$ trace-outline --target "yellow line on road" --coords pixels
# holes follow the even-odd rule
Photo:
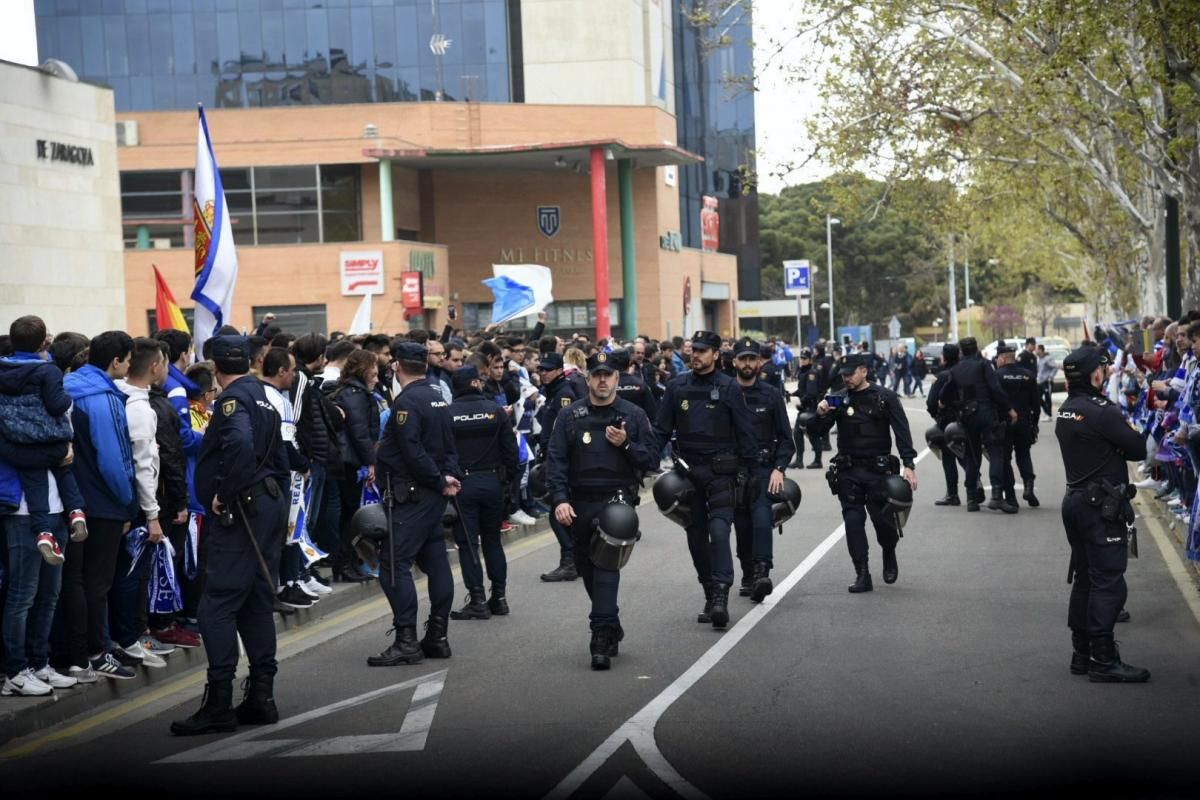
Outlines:
[[[1143,521],[1157,544],[1168,570],[1188,605],[1198,624],[1200,624],[1200,593],[1168,532],[1154,515],[1154,510],[1140,496],[1137,502],[1141,508]]]

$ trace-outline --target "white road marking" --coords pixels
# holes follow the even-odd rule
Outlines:
[[[650,796],[639,788],[628,776],[623,776],[606,795],[605,793],[603,800],[644,800],[649,800]]]
[[[658,722],[669,707],[710,671],[770,612],[833,547],[845,535],[844,523],[826,537],[775,589],[762,603],[755,606],[711,647],[687,670],[612,734],[545,796],[545,800],[565,800],[571,796],[614,755],[621,746],[629,742],[648,768],[674,791],[686,800],[707,800],[707,796],[681,776],[658,749],[654,732]],[[915,459],[917,464],[932,452],[926,447]]]
[[[441,670],[315,709],[284,720],[275,725],[258,727],[215,742],[160,759],[156,764],[170,764],[238,760],[260,757],[340,755],[371,752],[406,752],[423,750],[436,710],[437,703],[444,686],[447,670]],[[413,697],[399,731],[394,733],[344,736],[321,739],[271,739],[263,738],[282,731],[407,689],[414,689]]]

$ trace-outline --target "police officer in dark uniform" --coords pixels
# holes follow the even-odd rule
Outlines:
[[[216,382],[223,388],[202,442],[195,471],[196,498],[213,513],[205,527],[207,554],[206,578],[197,614],[208,662],[208,682],[202,707],[194,716],[170,724],[174,735],[191,735],[234,730],[238,724],[272,724],[279,721],[272,690],[277,664],[273,612],[277,571],[288,517],[288,455],[280,431],[281,422],[260,381],[250,374],[249,346],[245,336],[221,336],[210,339]],[[245,648],[250,670],[245,698],[235,711],[232,707],[232,683],[237,665],[239,634]]]
[[[1031,455],[1031,447],[1036,440],[1040,398],[1036,375],[1015,360],[1015,347],[1002,341],[997,350],[997,376],[1002,387],[1008,396],[1011,409],[1016,412],[1016,419],[1005,426],[1003,436],[1003,456],[1005,501],[1016,509],[1015,480],[1012,462],[1014,458],[1024,486],[1023,497],[1030,507],[1037,507],[1039,502],[1034,492],[1035,475]]]
[[[562,355],[558,353],[547,353],[542,355],[537,369],[541,382],[540,391],[546,400],[536,414],[540,429],[538,440],[541,460],[545,460],[555,422],[561,411],[580,399],[572,382],[565,378],[563,373],[564,363]],[[556,568],[540,576],[541,580],[547,582],[574,581],[578,576],[577,565],[571,537],[566,528],[551,515],[550,525],[560,546],[560,563]]]
[[[869,512],[883,556],[884,583],[892,584],[898,579],[898,565],[895,552],[900,533],[893,519],[885,512],[884,481],[890,475],[901,474],[915,492],[917,485],[914,450],[907,419],[896,393],[868,380],[868,360],[861,353],[841,357],[839,369],[847,392],[843,395],[831,395],[818,404],[817,414],[828,425],[837,424],[839,440],[838,452],[827,475],[831,489],[839,498],[845,523],[847,544],[856,573],[856,582],[848,587],[851,593],[869,592],[873,589],[869,566],[865,521]],[[900,456],[898,460],[892,454],[892,433]]]
[[[956,385],[951,378],[951,369],[959,361],[960,353],[958,344],[948,343],[943,346],[942,357],[942,368],[937,374],[926,400],[927,412],[943,430],[950,424],[959,420],[960,404]],[[958,506],[962,504],[958,492],[958,457],[948,448],[944,448],[941,461],[947,488],[946,496],[935,501],[934,506]],[[969,504],[975,501],[975,487],[967,483],[966,488]]]
[[[394,642],[380,654],[366,659],[369,666],[390,666],[419,663],[425,658],[450,658],[451,652],[447,637],[448,619],[453,600],[453,581],[444,540],[442,517],[447,501],[461,490],[462,484],[449,407],[437,386],[427,378],[427,349],[417,342],[404,342],[392,349],[402,390],[395,401],[378,452],[376,472],[390,516],[389,536],[381,546],[381,583],[393,613]],[[431,611],[419,644],[416,635],[418,600],[411,570],[414,561],[426,576]]]
[[[992,364],[982,358],[975,337],[968,337],[960,340],[961,359],[951,370],[952,379],[957,387],[961,405],[961,421],[966,429],[968,437],[968,452],[965,459],[966,481],[968,485],[977,487],[973,501],[968,503],[968,511],[976,511],[984,498],[981,476],[982,460],[985,449],[989,460],[988,471],[993,494],[987,508],[1016,514],[1016,506],[1007,502],[1003,492],[1004,477],[1003,442],[997,426],[1005,417],[1014,422],[1017,416],[1011,411],[1007,395],[1001,387]]]
[[[1065,466],[1067,489],[1062,505],[1062,515],[1072,555],[1068,575],[1073,581],[1068,610],[1068,624],[1072,632],[1073,654],[1070,666],[1071,674],[1087,674],[1092,682],[1146,682],[1150,671],[1122,663],[1113,636],[1114,625],[1128,595],[1124,576],[1129,552],[1129,524],[1134,520],[1126,461],[1142,461],[1146,455],[1145,438],[1127,424],[1118,408],[1103,395],[1107,358],[1101,349],[1086,345],[1072,352],[1062,363],[1068,386],[1068,397],[1058,411],[1055,431]]]
[[[761,379],[782,395],[784,391],[784,384],[783,375],[779,367],[773,362],[774,346],[765,344],[760,347],[760,367]],[[737,355],[737,349],[735,345],[735,360]]]
[[[508,615],[509,609],[506,599],[507,566],[500,532],[505,506],[496,499],[505,496],[504,484],[517,475],[519,460],[516,438],[510,419],[504,410],[483,394],[483,381],[476,366],[468,365],[458,369],[451,377],[454,398],[450,408],[453,435],[462,474],[462,488],[456,498],[459,515],[454,530],[461,572],[469,594],[467,604],[460,610],[451,612],[451,619],[489,619],[493,614]],[[478,551],[481,547],[491,585],[490,599],[485,593]]]
[[[742,569],[740,596],[750,596],[753,602],[760,602],[774,590],[769,571],[773,566],[773,516],[771,495],[778,495],[782,488],[786,470],[794,449],[784,398],[778,388],[770,384],[762,368],[762,349],[756,341],[747,337],[740,340],[735,347],[735,364],[738,371],[737,380],[754,421],[758,458],[746,465],[748,478],[741,502],[735,509],[736,552]]]
[[[590,618],[592,669],[609,669],[611,657],[618,655],[618,643],[623,637],[617,605],[620,571],[593,563],[593,538],[600,535],[597,517],[613,502],[635,507],[643,475],[658,468],[660,450],[651,431],[650,421],[641,408],[616,395],[619,375],[613,364],[613,355],[601,352],[592,355],[587,361],[589,396],[560,411],[549,443],[546,479],[555,520],[571,530],[577,567],[592,603]]]
[[[804,440],[806,435],[813,449],[813,461],[806,466],[810,469],[818,469],[823,467],[822,455],[824,444],[822,439],[823,435],[816,430],[808,431],[801,427],[802,421],[801,414],[812,414],[827,390],[827,383],[824,371],[813,362],[813,353],[806,348],[800,352],[800,371],[797,388],[793,395],[799,399],[800,405],[793,433],[795,460],[791,467],[796,468],[803,467]]]
[[[618,349],[608,354],[608,360],[618,371],[619,383],[617,390],[619,397],[640,407],[650,420],[656,417],[659,404],[653,393],[646,384],[639,370],[633,367],[631,372],[631,353],[626,349]]]
[[[735,380],[716,370],[722,338],[714,332],[698,331],[692,337],[692,371],[669,382],[654,428],[655,441],[664,444],[676,433],[675,451],[687,465],[691,479],[705,507],[693,507],[692,522],[686,529],[689,548],[699,581],[705,590],[706,604],[697,621],[711,623],[715,629],[728,625],[728,593],[734,577],[729,538],[737,496],[744,485],[743,463],[759,461],[753,417]]]

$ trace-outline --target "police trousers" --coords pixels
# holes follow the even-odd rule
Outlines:
[[[507,564],[501,541],[500,527],[504,517],[505,505],[502,495],[502,485],[497,474],[483,472],[464,477],[457,499],[461,515],[454,529],[455,540],[459,550],[458,557],[464,582],[468,589],[483,589],[484,583],[479,551],[481,547],[488,578],[494,584],[505,585],[507,578]]]
[[[596,567],[590,559],[590,543],[594,533],[593,522],[597,514],[610,502],[611,498],[593,499],[577,499],[573,497],[570,503],[576,514],[576,520],[570,527],[574,548],[576,568],[583,581],[592,605],[589,617],[591,629],[606,625],[619,625],[619,609],[617,600],[620,580],[620,571]]]
[[[967,453],[964,459],[967,486],[981,488],[981,473],[984,454],[987,453],[990,487],[1004,487],[1004,451],[1002,439],[997,433],[997,421],[994,410],[989,407],[983,407],[962,421],[967,432],[968,444]]]
[[[866,519],[869,515],[875,529],[877,542],[883,550],[895,549],[899,539],[899,533],[895,526],[893,516],[885,511],[886,502],[882,492],[882,484],[887,475],[870,467],[853,466],[839,470],[838,476],[838,497],[841,505],[849,553],[854,562],[867,561],[869,549],[866,534]]]
[[[736,475],[716,475],[707,464],[696,463],[697,459],[688,458],[691,468],[691,478],[697,489],[692,511],[692,524],[686,528],[688,546],[700,584],[718,583],[732,586],[734,577],[730,540],[730,532],[734,516],[734,497],[736,489]]]
[[[237,666],[239,633],[245,648],[251,672],[257,675],[273,676],[277,672],[276,651],[276,633],[273,616],[275,592],[274,575],[269,583],[263,573],[250,537],[256,542],[268,566],[278,565],[288,517],[289,498],[281,491],[278,497],[262,494],[255,498],[244,520],[239,510],[234,508],[234,525],[225,527],[214,516],[205,527],[207,558],[204,587],[198,610],[199,626],[208,661],[208,682],[233,680]]]
[[[422,487],[415,490],[410,501],[390,508],[391,522],[390,538],[381,542],[380,582],[393,612],[393,624],[396,629],[417,626],[418,601],[412,571],[414,562],[426,576],[432,616],[448,619],[453,600],[454,586],[441,521],[446,505],[446,499],[441,493]]]
[[[773,524],[772,504],[767,492],[772,467],[756,467],[750,471],[748,484],[741,504],[735,509],[734,522],[737,556],[744,573],[753,562],[763,562],[769,567],[773,566]]]
[[[1004,455],[1004,480],[1003,487],[1010,490],[1015,488],[1015,478],[1012,463],[1014,456],[1016,461],[1017,469],[1023,481],[1029,481],[1035,478],[1031,456],[1031,447],[1033,443],[1033,427],[1027,422],[1023,420],[1015,424],[1008,425],[1005,430],[1003,439]]]
[[[1099,508],[1089,505],[1086,492],[1069,491],[1062,502],[1062,516],[1071,553],[1070,570],[1074,575],[1068,608],[1068,626],[1075,632],[1095,636],[1112,633],[1119,613],[1126,601],[1127,589],[1124,575],[1128,559],[1128,536],[1125,523],[1119,520],[1110,522],[1103,519]]]

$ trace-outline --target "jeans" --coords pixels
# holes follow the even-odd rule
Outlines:
[[[55,520],[59,515],[50,512],[49,501],[49,481],[46,469],[21,469],[18,473],[30,515],[31,529],[34,536],[43,532],[53,532]],[[54,476],[63,507],[67,511],[80,510],[85,506],[73,474],[69,467],[57,466],[50,469]]]
[[[8,588],[2,626],[2,633],[5,650],[4,671],[10,678],[28,667],[39,669],[48,663],[49,637],[60,590],[63,570],[61,566],[51,566],[44,561],[37,548],[30,516],[5,516],[3,520],[7,535],[8,563]],[[61,546],[66,546],[67,534],[65,522],[61,514],[55,516],[51,530]]]

